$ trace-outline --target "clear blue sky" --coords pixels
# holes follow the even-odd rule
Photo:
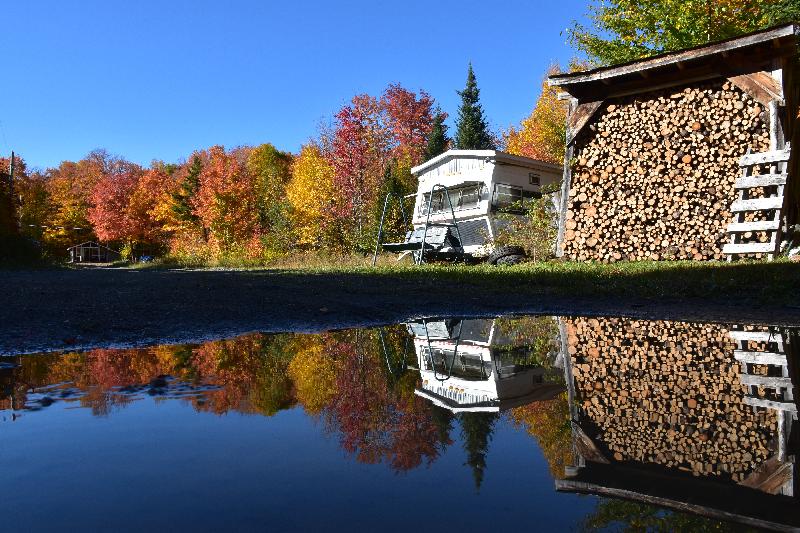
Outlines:
[[[586,11],[585,0],[483,2],[479,1],[249,1],[161,0],[41,1],[4,2],[0,38],[5,76],[0,107],[0,152],[18,151],[33,167],[53,166],[64,160],[76,160],[99,146],[143,165],[154,159],[178,161],[197,149],[220,143],[228,147],[269,142],[284,150],[295,151],[314,134],[318,123],[330,116],[355,93],[378,94],[393,81],[413,90],[426,89],[453,118],[459,102],[455,90],[463,87],[468,61],[473,61],[485,110],[495,130],[521,120],[533,107],[546,66],[555,61],[566,62],[573,54],[561,32]]]

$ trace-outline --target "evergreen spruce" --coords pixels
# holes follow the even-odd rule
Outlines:
[[[450,141],[447,135],[447,127],[444,123],[446,115],[437,109],[430,134],[428,136],[425,157],[426,161],[435,157],[445,152],[448,148]]]
[[[192,203],[192,199],[198,190],[199,186],[200,174],[202,170],[202,163],[199,157],[195,156],[186,176],[180,186],[179,190],[173,194],[174,202],[172,206],[173,212],[179,220],[190,224],[194,224],[198,222],[199,218],[194,212],[194,208]]]
[[[458,115],[456,127],[455,145],[456,149],[473,150],[495,149],[494,139],[491,135],[479,101],[479,91],[473,69],[470,62],[465,89],[458,92],[462,100]]]

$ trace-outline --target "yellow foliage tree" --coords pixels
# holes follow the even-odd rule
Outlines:
[[[292,175],[286,190],[286,197],[291,207],[290,214],[290,222],[296,233],[298,244],[305,247],[311,247],[319,244],[333,219],[331,215],[331,209],[336,198],[334,193],[333,180],[334,170],[332,166],[323,155],[319,147],[313,144],[303,146],[299,155],[293,163],[292,168]]]
[[[537,402],[513,409],[510,415],[516,424],[525,428],[528,433],[536,439],[543,454],[548,463],[551,475],[556,479],[562,479],[564,475],[564,467],[572,464],[575,460],[572,447],[569,404],[566,393],[562,393],[555,399]]]
[[[512,127],[503,134],[505,149],[509,153],[541,160],[556,164],[563,164],[565,148],[567,102],[558,100],[556,88],[549,86],[545,80],[542,84],[541,93],[531,114],[521,122],[519,129]],[[559,72],[558,66],[553,66],[548,70],[548,76]]]
[[[335,360],[324,352],[325,339],[321,336],[315,335],[302,338],[298,337],[294,356],[288,366],[288,373],[294,383],[295,391],[295,396],[309,414],[318,414],[328,405],[337,392]]]

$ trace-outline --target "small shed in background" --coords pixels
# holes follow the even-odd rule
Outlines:
[[[120,253],[108,247],[93,241],[88,241],[68,248],[69,258],[69,263],[108,263],[121,259]]]
[[[750,255],[773,257],[780,248],[782,233],[798,220],[797,156],[798,138],[797,25],[789,24],[732,39],[620,65],[549,77],[549,83],[566,91],[570,100],[567,133],[567,145],[557,247],[558,254],[574,260],[601,260],[728,259]]]

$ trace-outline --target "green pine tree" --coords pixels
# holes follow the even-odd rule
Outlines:
[[[448,148],[450,141],[447,135],[447,126],[444,122],[446,115],[437,109],[431,131],[428,136],[425,157],[426,161],[435,157],[446,151]]]
[[[494,140],[490,132],[479,101],[479,91],[473,69],[470,62],[465,89],[458,92],[462,100],[461,106],[458,113],[458,117],[456,126],[457,130],[455,137],[455,147],[458,149],[473,150],[477,149],[482,150],[495,148]]]
[[[195,156],[186,176],[180,186],[179,190],[173,194],[173,203],[172,208],[173,212],[179,220],[190,224],[194,224],[198,222],[199,218],[193,211],[192,199],[199,188],[200,174],[202,170],[202,163],[199,157]]]

